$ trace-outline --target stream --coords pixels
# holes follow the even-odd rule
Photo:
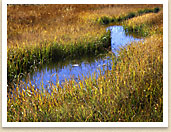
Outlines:
[[[44,88],[46,88],[50,86],[49,84],[51,83],[56,84],[57,80],[60,84],[65,82],[65,80],[74,79],[78,82],[78,81],[83,79],[83,77],[88,77],[92,76],[96,71],[96,73],[100,73],[100,71],[104,71],[108,69],[110,70],[112,65],[112,61],[110,56],[102,55],[98,55],[100,56],[90,57],[86,57],[78,59],[70,60],[64,60],[60,62],[53,63],[46,65],[45,65],[32,74],[30,76],[31,84],[36,86],[37,88],[41,87],[43,80],[43,84]],[[122,47],[123,47],[130,43],[134,41],[138,42],[139,41],[143,39],[134,37],[128,33],[124,30],[123,26],[111,26],[106,29],[111,31],[111,50],[115,55],[119,54],[117,52],[121,46]],[[98,74],[96,74],[96,77],[98,77]]]

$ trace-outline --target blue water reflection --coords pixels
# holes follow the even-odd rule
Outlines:
[[[49,86],[50,82],[51,83],[55,84],[58,80],[60,83],[60,84],[65,82],[65,80],[68,80],[74,78],[78,83],[78,81],[83,79],[83,75],[85,78],[85,76],[89,77],[93,75],[95,73],[93,72],[100,73],[100,70],[104,71],[103,70],[103,69],[107,70],[107,67],[110,71],[111,67],[111,59],[106,58],[102,57],[101,59],[95,59],[95,61],[93,62],[79,62],[76,64],[72,63],[72,61],[66,66],[62,66],[64,67],[60,68],[53,66],[53,68],[49,69],[48,66],[44,68],[39,72],[35,72],[31,77],[31,83],[37,87],[41,87],[42,80],[43,80],[43,84],[45,88]],[[96,74],[96,79],[98,75],[99,74]],[[103,72],[102,74],[104,74]]]
[[[124,26],[113,26],[109,27],[106,29],[111,31],[111,49],[113,53],[117,54],[117,50],[118,51],[120,47],[127,46],[125,45],[129,44],[134,41],[138,42],[139,41],[143,39],[132,37],[134,36],[127,34],[129,33],[126,33],[123,27]]]
[[[43,82],[44,88],[48,87],[49,85],[49,83],[55,83],[59,80],[60,84],[65,82],[65,80],[70,80],[68,79],[74,78],[77,82],[82,79],[83,79],[83,76],[89,77],[93,75],[95,71],[97,73],[96,76],[97,77],[100,72],[100,70],[103,71],[108,69],[110,70],[111,69],[112,61],[110,57],[109,56],[105,57],[107,56],[103,57],[93,58],[87,58],[87,59],[83,61],[75,60],[76,61],[71,60],[67,60],[60,62],[60,67],[59,64],[48,65],[31,75],[31,83],[35,85],[37,87],[42,87],[39,85],[42,85],[42,80]],[[135,38],[131,35],[125,32],[124,28],[121,26],[111,26],[106,29],[111,31],[111,49],[114,54],[117,55],[117,50],[118,52],[119,48],[124,46],[134,41],[139,41],[142,39],[136,38]],[[66,62],[65,61],[67,61],[67,65],[66,66]],[[88,60],[90,61],[85,61]]]

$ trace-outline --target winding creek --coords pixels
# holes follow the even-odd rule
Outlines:
[[[40,87],[43,79],[43,84],[45,88],[49,86],[49,83],[56,83],[57,80],[59,80],[60,84],[66,80],[73,78],[77,81],[79,81],[79,79],[83,79],[83,76],[89,77],[95,74],[94,73],[94,72],[99,73],[105,69],[111,69],[112,61],[110,56],[102,55],[101,56],[91,57],[87,57],[79,59],[71,60],[65,60],[61,62],[48,64],[49,65],[44,65],[42,68],[37,70],[37,71],[30,75],[31,83],[37,87]],[[139,41],[143,39],[139,38],[136,38],[126,32],[122,26],[111,26],[106,29],[111,31],[111,50],[116,56],[119,49],[119,48],[125,46],[130,43],[134,41]],[[96,74],[97,76],[99,75],[97,74]]]

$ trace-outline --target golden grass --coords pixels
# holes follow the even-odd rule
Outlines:
[[[153,28],[155,30],[157,29],[152,27],[156,26],[160,27],[159,31],[160,29],[161,33],[163,29],[162,30],[163,24],[163,19],[160,18],[163,18],[163,11],[158,12],[160,13],[153,13],[145,14],[141,16],[138,16],[134,18],[130,19],[123,23],[129,26],[130,24],[130,26],[134,25],[135,26],[139,26],[143,24],[147,24],[153,26],[150,28]]]
[[[146,38],[144,43],[133,43],[129,45],[120,51],[117,60],[117,64],[113,66],[111,71],[106,71],[105,75],[100,74],[98,79],[95,79],[95,75],[91,78],[86,78],[77,84],[74,80],[66,81],[61,88],[58,82],[56,84],[52,84],[49,89],[44,89],[40,90],[36,90],[34,85],[29,84],[32,86],[20,86],[12,90],[12,94],[8,94],[8,121],[32,121],[36,122],[43,121],[66,121],[64,122],[71,121],[112,121],[117,122],[126,121],[144,121],[159,122],[163,120],[162,114],[163,104],[163,87],[162,83],[163,81],[163,70],[162,72],[163,64],[163,56],[162,52],[163,46],[162,35],[153,35],[153,36]],[[47,92],[49,90],[52,92]]]
[[[94,23],[95,20],[100,17],[105,15],[110,16],[116,16],[134,11],[138,9],[148,8],[152,8],[157,5],[99,5],[41,5],[33,6],[35,5],[25,6],[21,6],[18,5],[14,6],[8,6],[8,43],[8,47],[13,46],[19,45],[20,47],[23,45],[34,45],[44,41],[51,41],[55,40],[57,42],[72,43],[81,39],[82,40],[86,39],[88,40],[96,37],[96,34],[100,36],[105,32],[105,28]]]
[[[157,33],[158,33],[162,34],[163,32],[163,12],[162,10],[158,13],[150,13],[135,17],[131,19],[129,19],[123,22],[123,24],[125,27],[126,28],[130,31],[132,31],[134,28],[134,31],[143,36],[151,35]]]
[[[149,33],[143,41],[145,42],[133,43],[120,50],[118,56],[113,58],[113,63],[112,70],[107,70],[104,75],[100,74],[96,80],[96,74],[92,77],[84,79],[78,83],[73,80],[66,81],[61,87],[58,83],[50,85],[49,89],[36,89],[30,82],[30,86],[26,85],[20,85],[16,88],[10,89],[8,95],[7,110],[8,108],[7,119],[9,122],[28,121],[33,121],[37,122],[44,121],[70,121],[83,121],[90,122],[94,121],[115,122],[128,122],[132,121],[141,122],[163,122],[163,50],[162,11],[156,14],[151,13],[146,15],[139,16],[135,18],[128,20],[122,23],[137,33],[142,32]],[[39,57],[34,55],[35,51],[23,48],[23,42],[25,45],[46,44],[47,48],[51,41],[60,42],[65,45],[83,40],[87,42],[91,42],[94,40],[98,40],[105,32],[105,26],[96,23],[97,17],[107,16],[112,17],[116,15],[117,16],[141,9],[157,7],[154,5],[80,5],[65,6],[53,5],[38,5],[34,11],[35,6],[30,6],[26,7],[17,5],[16,7],[10,6],[8,8],[8,51],[11,45],[18,46],[21,57],[26,60],[30,57]],[[16,61],[15,67],[21,61]],[[47,39],[47,43],[43,42]],[[39,50],[40,47],[34,50]],[[138,28],[138,30],[133,30]],[[15,54],[13,55],[17,58]]]

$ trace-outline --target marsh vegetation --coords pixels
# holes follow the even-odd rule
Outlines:
[[[106,122],[163,122],[163,9],[162,5],[26,5],[8,5],[7,10],[8,19],[7,28],[7,48],[7,74],[8,78],[7,97],[7,120],[10,122],[19,122],[17,121],[27,122],[31,121],[36,122],[44,122],[48,121],[53,122]],[[37,81],[40,84],[35,84],[30,75],[36,74],[46,67],[53,69],[56,65],[62,68],[71,64],[74,67],[78,67],[83,63],[87,62],[91,64],[98,60],[96,59],[101,59],[102,68],[98,68],[98,73],[90,70],[91,76],[82,73],[76,78],[72,77],[68,79],[64,78],[62,84],[60,79],[61,75],[58,71],[53,72],[51,77],[55,76],[55,81],[45,80],[50,82],[45,86],[43,80]],[[112,38],[118,38],[116,34],[112,36],[112,31],[106,29],[114,25],[118,25],[123,28],[126,34],[134,38],[143,39],[143,41],[131,41],[125,45],[120,45],[112,49]],[[103,65],[106,58],[111,63],[104,67]],[[123,44],[126,37],[122,40],[117,39]],[[83,71],[87,67],[85,64]]]

